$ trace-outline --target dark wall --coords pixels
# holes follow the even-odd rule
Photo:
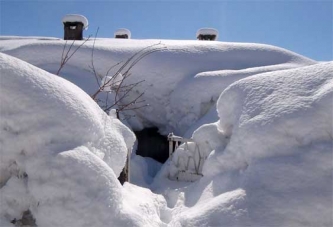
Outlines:
[[[136,153],[138,155],[145,157],[150,157],[162,163],[163,163],[168,159],[169,153],[169,147],[168,143],[167,136],[163,136],[158,133],[158,128],[146,128],[141,131],[135,131],[136,136],[138,141],[138,147]]]
[[[216,39],[216,35],[199,35],[197,38],[200,40],[215,40]]]
[[[124,39],[128,39],[128,35],[124,34],[125,35],[116,35],[115,38]]]
[[[65,23],[64,24],[64,40],[82,40],[83,38],[83,23],[77,22],[67,22]]]

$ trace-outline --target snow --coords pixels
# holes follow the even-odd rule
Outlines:
[[[186,135],[190,136],[197,127],[193,127],[197,122],[204,123],[210,123],[216,120],[217,116],[215,104],[220,94],[227,86],[240,79],[261,73],[300,67],[317,63],[312,60],[281,48],[261,44],[239,43],[210,42],[171,40],[138,40],[108,39],[95,39],[94,63],[97,74],[101,77],[110,76],[129,58],[145,47],[156,45],[150,49],[159,48],[161,50],[145,57],[129,71],[131,76],[127,78],[126,83],[130,84],[143,81],[124,102],[130,101],[139,94],[144,93],[142,98],[149,107],[135,110],[136,117],[130,119],[129,123],[134,130],[140,130],[144,127],[156,126],[162,134],[167,135],[170,131],[181,136]],[[58,71],[63,48],[65,41],[61,40],[56,41],[32,39],[12,39],[0,41],[0,51],[28,62],[49,72],[54,73]],[[91,72],[91,52],[94,40],[89,40],[77,51],[60,73],[60,76],[78,85],[90,95],[96,92],[100,86]],[[75,41],[73,49],[82,43],[82,41]],[[112,69],[111,73],[107,73],[110,67],[120,64]],[[210,113],[211,117],[204,119],[205,115]],[[128,67],[120,72],[123,76]],[[104,99],[104,95],[100,99]]]
[[[118,73],[118,74],[111,76],[106,76],[101,79],[100,83],[100,87],[101,91],[110,92],[116,88],[116,87],[120,85],[120,84],[123,79],[123,77],[121,73]]]
[[[118,68],[108,74],[110,67],[129,58],[147,46],[155,45],[161,50],[147,56],[131,69],[131,76],[126,79],[126,85],[144,80],[124,102],[141,93],[148,107],[131,111],[136,116],[124,122],[128,127],[115,118],[113,109],[107,116],[89,96],[101,88],[91,72],[91,57],[94,40],[88,40],[69,61],[58,76],[51,75],[58,70],[62,51],[65,41],[49,38],[27,37],[2,37],[0,43],[1,76],[0,161],[0,226],[12,226],[9,221],[21,218],[24,211],[30,210],[38,226],[243,226],[332,226],[333,142],[333,62],[320,63],[281,48],[262,44],[163,40],[149,40],[95,39],[94,64],[100,82],[110,80]],[[135,148],[134,136],[129,128],[137,130],[154,126],[165,136],[172,131],[175,135],[190,138],[189,142],[180,146],[166,163],[162,164],[150,159],[131,154],[131,182],[121,186],[117,178],[124,164],[127,151]],[[184,182],[177,180],[177,175],[184,180],[197,170],[198,152],[206,159],[199,164],[201,174]],[[83,41],[74,41],[74,49]],[[188,158],[195,161],[187,165]]]
[[[161,168],[162,164],[151,158],[147,157],[145,158],[138,155],[133,155],[131,158],[131,164],[130,169],[131,167],[130,176],[130,182],[133,184],[143,187],[149,188],[149,186],[153,181],[153,180],[157,173]]]
[[[285,143],[288,147],[291,145],[306,146],[315,141],[327,141],[331,138],[330,134],[332,130],[332,97],[333,86],[332,73],[332,63],[323,63],[314,66],[306,67],[295,70],[290,70],[279,72],[263,74],[240,81],[234,84],[225,90],[218,101],[217,107],[220,119],[219,126],[220,130],[229,136],[236,133],[239,141],[230,140],[230,143],[237,143],[238,148],[252,146],[256,147],[255,152],[247,155],[253,155],[259,157],[268,155],[265,151],[272,147],[280,148],[277,150],[273,150],[274,154],[289,154],[284,151]],[[265,135],[275,134],[275,137],[266,137]],[[247,140],[240,140],[246,134]],[[254,138],[261,139],[259,141]]]
[[[82,15],[76,14],[68,14],[64,16],[62,20],[63,23],[70,22],[80,22],[83,24],[85,31],[88,27],[88,21],[86,17]]]
[[[111,222],[118,226],[149,226],[147,216],[139,217],[135,216],[136,211],[122,209],[123,198],[128,196],[121,186],[117,178],[124,165],[127,152],[132,149],[135,139],[133,133],[117,119],[108,117],[86,93],[73,84],[67,81],[20,60],[0,53],[1,71],[1,87],[0,91],[1,103],[0,135],[1,147],[1,172],[0,193],[1,197],[0,216],[1,222],[8,226],[11,221],[21,219],[23,211],[30,210],[38,226],[108,226]],[[152,213],[156,207],[147,207],[145,212]],[[139,200],[136,205],[140,208],[141,204]],[[153,223],[161,223],[160,218]]]
[[[162,195],[154,194],[148,189],[136,186],[132,184],[125,183],[124,188],[125,189],[124,194],[124,210],[130,213],[131,216],[135,216],[136,226],[167,226],[166,223],[170,221],[170,210],[167,206],[165,199]]]
[[[302,226],[331,226],[333,205],[331,200],[332,192],[333,111],[333,63],[329,62],[301,68],[261,74],[241,80],[233,84],[223,91],[217,103],[219,118],[218,122],[202,126],[194,132],[193,138],[202,150],[210,153],[203,167],[203,177],[198,181],[184,190],[185,198],[184,205],[190,208],[184,210],[173,219],[172,226]],[[175,172],[174,157],[189,156],[178,149],[175,153],[169,168],[163,169],[170,174]]]
[[[3,141],[5,150],[3,160],[11,159],[16,153],[6,151],[15,151],[18,153],[23,150],[27,153],[34,152],[48,146],[56,151],[69,149],[86,143],[99,156],[115,169],[116,176],[120,173],[126,154],[125,150],[130,149],[134,140],[133,133],[127,129],[117,120],[108,118],[100,109],[96,103],[92,101],[88,95],[80,89],[60,77],[55,77],[39,69],[27,64],[23,65],[19,70],[14,71],[16,64],[20,64],[18,60],[10,58],[3,54],[1,57],[2,64],[1,69],[2,78],[1,83],[1,103],[8,108],[1,108],[2,123],[4,131],[2,135],[6,139]],[[118,128],[118,135],[111,130],[107,130],[110,124],[116,124],[112,127]],[[123,135],[131,135],[128,142],[124,141]],[[48,134],[42,130],[47,126],[51,130]],[[19,139],[21,143],[14,143],[14,139]],[[108,150],[113,146],[113,154]],[[65,115],[66,119],[58,118]],[[17,138],[13,138],[12,135],[17,135]],[[114,147],[114,143],[120,144]],[[81,100],[80,96],[86,98]]]
[[[246,195],[245,190],[237,189],[232,191],[219,195],[215,197],[210,201],[183,212],[179,215],[177,219],[170,223],[170,226],[249,226],[247,218],[246,201]],[[209,215],[209,218],[206,217]]]

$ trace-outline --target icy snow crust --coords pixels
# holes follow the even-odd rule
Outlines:
[[[133,134],[117,120],[108,118],[111,126],[103,129],[102,124],[107,117],[86,94],[72,84],[9,56],[1,55],[1,116],[0,125],[1,159],[1,196],[0,225],[8,226],[12,218],[19,218],[24,210],[30,209],[40,226],[240,226],[332,226],[333,118],[333,63],[319,63],[283,49],[267,45],[212,42],[161,40],[166,49],[147,57],[133,68],[130,83],[145,79],[145,84],[137,87],[137,92],[146,91],[144,98],[150,106],[135,112],[137,117],[129,122],[132,128],[138,129],[153,125],[165,133],[172,131],[176,134],[190,136],[208,157],[203,167],[203,177],[194,183],[170,181],[168,177],[183,165],[177,166],[175,158],[183,155],[181,146],[155,177],[150,171],[156,167],[156,162],[133,155],[133,182],[151,189],[155,194],[149,190],[130,184],[121,187],[116,178],[117,168],[122,167],[126,150],[133,145]],[[59,40],[42,40],[34,38],[3,38],[0,43],[0,51],[14,56],[53,73],[57,71],[64,42]],[[97,39],[95,46],[95,64],[98,74],[105,75],[110,66],[126,59],[143,48],[161,42],[157,40],[131,40]],[[60,76],[73,82],[90,95],[99,87],[89,70],[92,41],[88,41],[67,64]],[[106,162],[105,156],[120,155],[121,163]],[[112,150],[106,154],[103,150],[108,144]],[[64,92],[75,100],[64,98]],[[19,139],[22,134],[31,139]],[[109,142],[99,143],[101,138]],[[191,148],[185,155],[191,155]]]

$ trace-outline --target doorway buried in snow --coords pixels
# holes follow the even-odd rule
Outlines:
[[[137,138],[138,144],[136,154],[141,156],[144,157],[149,157],[161,163],[163,163],[168,159],[169,155],[169,149],[168,140],[167,136],[164,136],[158,133],[158,128],[154,127],[150,128],[144,128],[143,130],[139,131],[134,131],[135,134]]]

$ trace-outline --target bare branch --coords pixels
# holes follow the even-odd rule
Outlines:
[[[126,79],[131,76],[130,70],[139,62],[145,57],[151,54],[162,50],[167,48],[164,46],[160,48],[161,42],[148,46],[142,49],[134,54],[124,62],[120,62],[110,67],[105,76],[107,79],[100,85],[98,90],[91,96],[96,101],[97,96],[100,92],[104,91],[106,87],[109,87],[111,91],[108,91],[114,93],[113,104],[109,103],[109,98],[107,95],[106,105],[104,110],[108,111],[116,106],[117,106],[118,112],[129,110],[139,109],[148,106],[144,105],[136,106],[145,102],[145,100],[140,100],[144,94],[143,91],[131,100],[129,97],[131,92],[133,92],[134,88],[146,80],[142,80],[131,84],[126,84]],[[122,64],[110,78],[107,78],[112,69],[120,65]],[[92,63],[93,72],[97,72],[96,71]],[[124,103],[125,99],[128,101]],[[94,56],[92,53],[92,59]],[[118,76],[121,75],[121,78]]]
[[[87,39],[78,46],[68,58],[67,61],[76,53],[78,49],[79,49],[90,39],[91,35],[89,35]]]
[[[125,109],[129,110],[130,108],[128,108],[127,107],[132,105],[136,103],[136,101],[144,95],[144,93],[142,93],[133,100],[126,104],[122,104],[119,109],[119,111],[125,110]],[[132,109],[137,109],[135,108],[131,108]],[[145,104],[144,106],[146,106]]]
[[[127,108],[121,111],[126,111],[139,109],[144,108],[150,105],[148,104],[146,104],[144,105],[131,108]]]
[[[91,54],[91,66],[92,64],[91,68],[95,77],[97,84],[97,86],[100,86],[99,79],[97,73],[95,69],[94,62],[94,57],[95,43],[96,39],[99,29],[99,27],[98,27],[96,32],[95,35],[93,43],[93,46]]]
[[[58,70],[56,74],[56,75],[60,75],[59,74],[62,69],[67,63],[71,58],[77,51],[79,49],[89,40],[91,36],[90,35],[87,39],[78,46],[77,47],[71,54],[69,54],[73,46],[74,46],[75,41],[74,39],[69,48],[66,52],[65,56],[64,57],[65,50],[67,43],[67,39],[66,42],[63,49],[62,56],[59,69]]]
[[[63,49],[61,57],[61,63],[63,61],[64,53],[67,43],[68,39],[67,41],[66,39],[65,44],[63,47]]]

